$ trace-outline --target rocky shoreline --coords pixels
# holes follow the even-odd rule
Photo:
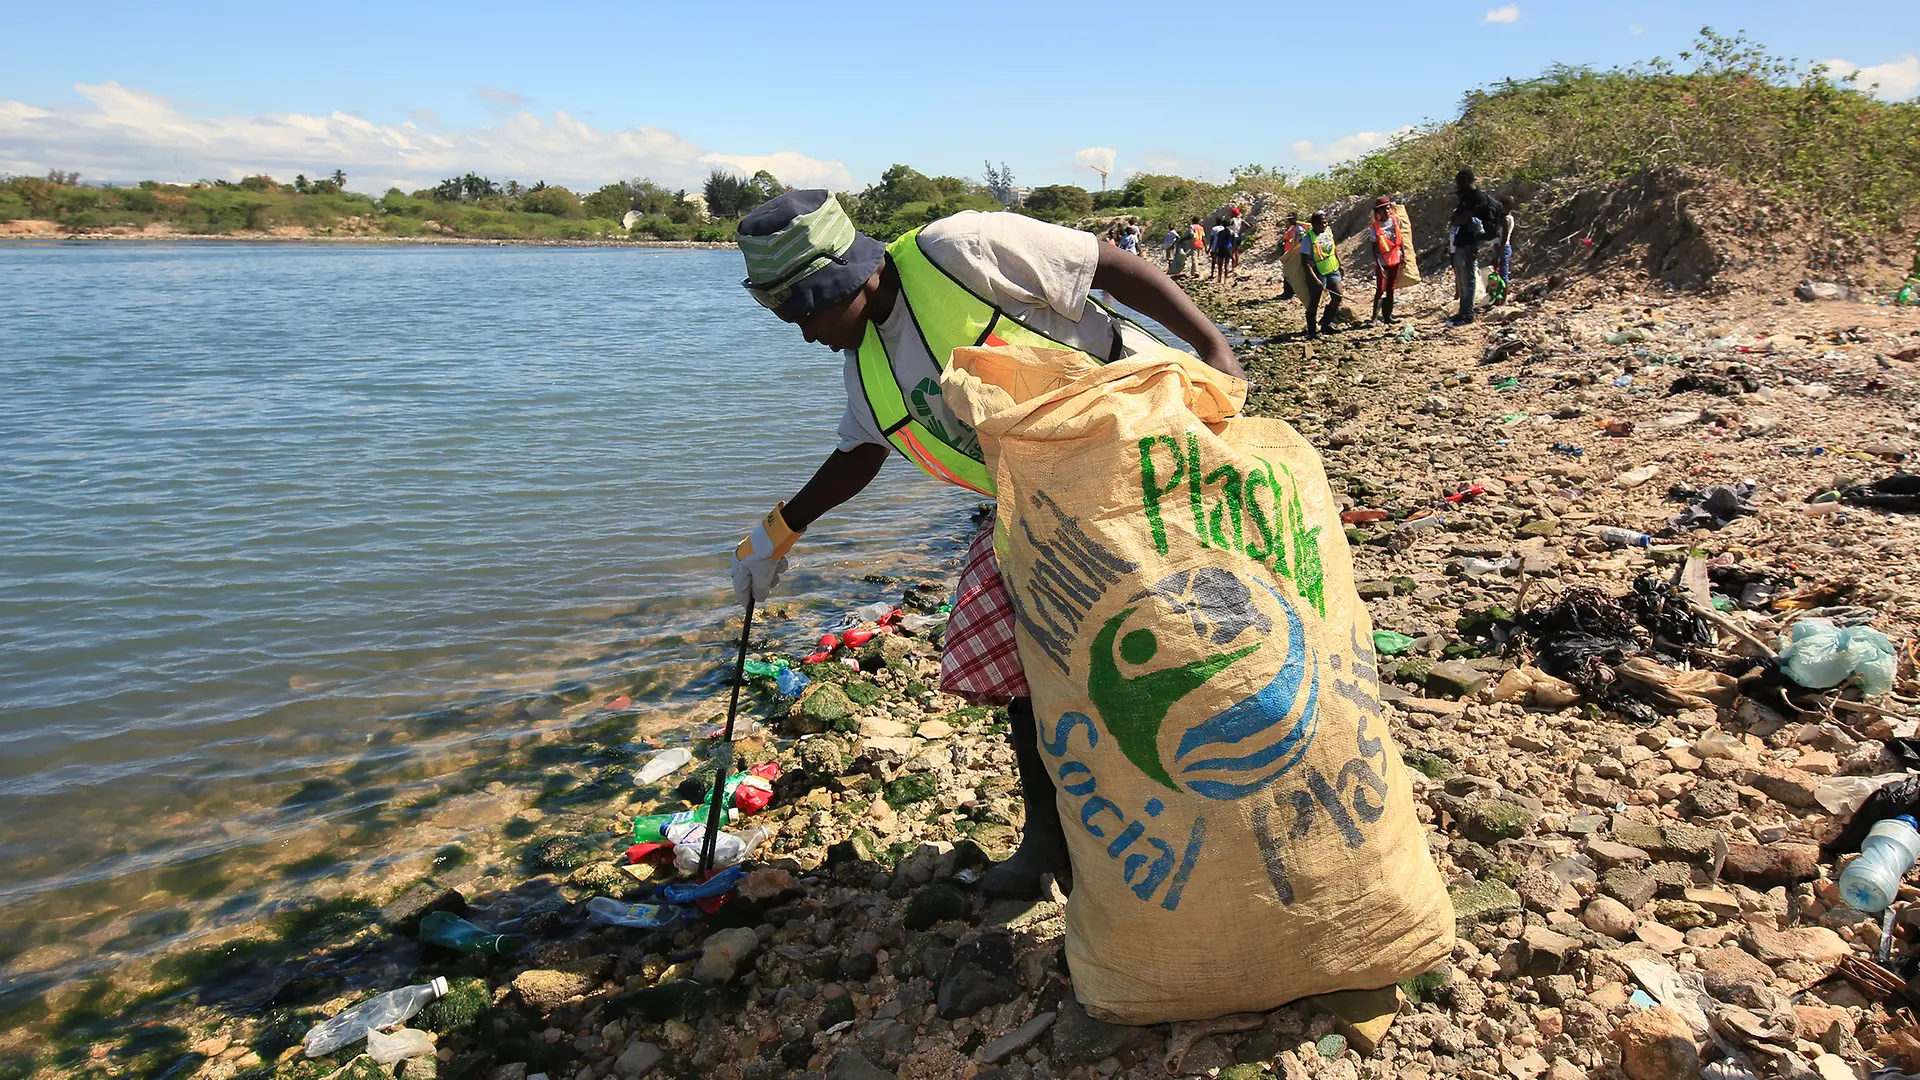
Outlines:
[[[815,684],[795,703],[755,680],[756,713],[768,723],[739,742],[742,764],[779,763],[773,806],[748,821],[774,830],[736,898],[697,925],[674,933],[602,927],[586,920],[585,900],[650,896],[662,872],[623,857],[633,814],[684,807],[703,782],[640,789],[625,777],[653,748],[613,704],[585,742],[547,747],[546,760],[588,763],[599,779],[571,790],[566,806],[491,803],[524,872],[482,879],[465,858],[390,895],[363,897],[200,956],[145,1001],[68,1001],[36,1024],[47,1045],[0,1044],[39,1058],[4,1077],[102,1076],[636,1080],[641,1077],[1032,1080],[1203,1075],[1245,1080],[1689,1078],[1717,1056],[1746,1062],[1717,1076],[1857,1077],[1920,1046],[1898,999],[1856,977],[1882,940],[1879,920],[1844,907],[1819,849],[1851,812],[1830,810],[1863,778],[1901,771],[1890,741],[1920,733],[1920,685],[1904,660],[1891,698],[1779,697],[1733,678],[1599,701],[1548,672],[1514,620],[1582,586],[1623,597],[1643,575],[1666,579],[1692,555],[1773,587],[1764,604],[1728,597],[1722,630],[1694,654],[1694,672],[1730,666],[1809,609],[1857,609],[1898,642],[1920,627],[1919,533],[1907,517],[1857,509],[1809,514],[1805,497],[1885,474],[1912,449],[1920,321],[1912,312],[1753,295],[1679,294],[1586,278],[1499,310],[1475,330],[1441,331],[1437,289],[1402,299],[1407,327],[1353,327],[1308,345],[1267,268],[1250,264],[1241,281],[1195,292],[1248,342],[1252,411],[1288,418],[1318,447],[1353,523],[1348,536],[1376,628],[1409,639],[1382,671],[1393,734],[1415,771],[1416,802],[1460,919],[1452,961],[1398,988],[1405,1001],[1389,1027],[1365,1001],[1304,1001],[1267,1013],[1136,1029],[1100,1023],[1076,1002],[1062,956],[1060,903],[990,903],[974,893],[978,868],[1011,849],[1021,818],[1002,715],[936,693],[938,637],[880,636],[839,662],[803,666]],[[415,1020],[437,1050],[389,1068],[349,1050],[309,1062],[298,1045],[307,1027],[373,992],[437,976],[455,988]],[[1753,512],[1640,547],[1613,548],[1591,532],[1602,525],[1658,533],[1692,490],[1749,480]],[[509,956],[464,958],[413,941],[419,918],[436,909],[521,937]],[[1403,527],[1423,507],[1441,510],[1439,528]],[[925,611],[940,598],[919,589],[901,599]],[[1889,967],[1906,956],[1903,916]]]

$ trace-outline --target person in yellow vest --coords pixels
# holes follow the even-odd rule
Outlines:
[[[1331,297],[1325,312],[1325,322],[1330,325],[1343,299],[1341,288],[1342,277],[1335,240],[1324,213],[1316,212],[1310,217],[1310,227],[1305,239],[1302,263],[1305,270],[1307,293],[1305,297],[1306,317],[1306,337],[1311,339],[1319,337],[1317,310],[1322,294]]]
[[[1373,304],[1372,319],[1392,324],[1395,291],[1403,262],[1408,255],[1391,199],[1380,195],[1373,208],[1372,230],[1375,242],[1376,293]]]
[[[954,348],[982,344],[1064,345],[1110,363],[1154,342],[1151,335],[1095,298],[1096,290],[1157,321],[1194,348],[1204,362],[1235,377],[1245,377],[1226,340],[1183,291],[1153,265],[1085,233],[1012,213],[965,211],[913,230],[886,246],[860,233],[835,199],[825,190],[799,190],[780,195],[742,217],[738,230],[749,294],[812,341],[841,352],[848,399],[836,449],[798,493],[774,508],[735,549],[731,578],[742,606],[765,599],[787,565],[787,553],[812,522],[865,489],[893,451],[939,479],[987,495],[993,490],[976,435],[943,403],[938,378]],[[1009,702],[1010,731],[1026,814],[1027,827],[1015,856],[989,869],[982,886],[991,896],[1038,897],[1045,873],[1064,877],[1070,872],[1052,784],[1039,751],[1030,697],[1015,645],[1015,611],[993,558],[991,518],[970,544],[945,638],[940,688],[975,702]]]
[[[1298,211],[1290,211],[1287,222],[1282,228],[1280,236],[1281,250],[1283,257],[1298,249],[1303,242],[1306,234],[1306,227],[1300,220]],[[1291,281],[1283,278],[1283,289],[1280,299],[1284,301],[1292,299],[1294,295]]]

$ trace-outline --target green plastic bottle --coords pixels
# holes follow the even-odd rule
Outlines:
[[[638,843],[664,843],[669,842],[665,834],[670,827],[683,824],[706,824],[710,810],[709,805],[702,805],[691,809],[672,814],[645,815],[636,817],[633,826],[633,842]],[[738,819],[738,811],[729,808],[727,812],[729,824]]]
[[[513,949],[512,939],[507,935],[491,933],[449,912],[435,911],[421,919],[418,938],[423,942],[470,954],[502,955]]]

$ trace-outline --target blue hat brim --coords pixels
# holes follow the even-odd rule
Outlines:
[[[864,234],[856,234],[854,242],[841,258],[808,275],[793,285],[790,295],[775,311],[785,319],[803,319],[844,302],[857,293],[869,278],[882,267],[886,258],[886,246]]]

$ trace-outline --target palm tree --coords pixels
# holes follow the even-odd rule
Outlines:
[[[331,179],[338,189],[344,190],[344,186],[346,177],[342,170],[336,168],[332,174]]]

